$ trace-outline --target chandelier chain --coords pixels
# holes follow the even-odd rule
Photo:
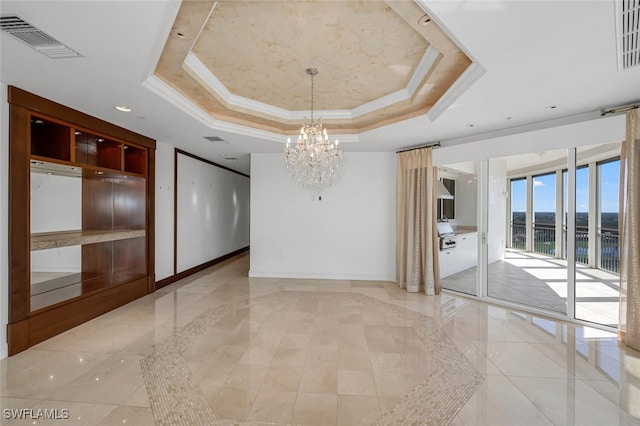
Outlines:
[[[295,144],[291,146],[291,138],[287,138],[284,154],[284,159],[287,171],[304,186],[318,188],[326,185],[330,185],[336,172],[337,172],[342,154],[338,146],[338,140],[330,141],[327,131],[323,126],[320,118],[316,121],[314,117],[314,77],[319,71],[315,68],[309,68],[305,71],[311,78],[311,120],[304,120]]]
[[[313,123],[314,113],[314,75],[312,72],[311,77],[311,120]]]

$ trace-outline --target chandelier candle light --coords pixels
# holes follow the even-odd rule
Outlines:
[[[320,72],[315,68],[307,68],[306,73],[311,76],[311,120],[305,119],[296,143],[292,145],[288,137],[284,153],[284,159],[287,171],[305,187],[320,187],[326,185],[330,185],[333,178],[338,169],[342,154],[338,147],[339,141],[330,142],[326,129],[324,129],[320,118],[314,122],[314,76]]]

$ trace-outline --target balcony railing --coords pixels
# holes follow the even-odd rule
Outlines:
[[[588,227],[582,227],[576,226],[575,247],[576,251],[575,256],[576,262],[581,264],[588,265],[589,263],[589,243],[588,245],[589,236]],[[564,251],[566,254],[566,226],[563,230],[565,244],[564,247],[565,247]]]
[[[620,255],[619,248],[619,237],[617,229],[602,228],[600,234],[600,269],[601,269],[618,274],[619,272]]]
[[[533,224],[533,252],[551,256],[555,256],[556,252],[555,235],[555,225],[543,224]]]
[[[526,223],[516,222],[511,222],[511,247],[517,249],[522,250],[526,250]]]
[[[598,268],[607,271],[618,274],[619,270],[620,255],[619,250],[619,239],[618,230],[614,229],[602,228],[600,232],[599,241],[599,264]],[[533,237],[533,252],[550,256],[555,256],[556,249],[555,236],[555,225],[545,224],[534,224],[532,233]],[[575,258],[577,263],[589,265],[589,232],[588,227],[581,227],[576,227],[575,244]],[[511,247],[520,250],[526,250],[526,224],[518,222],[511,222]],[[566,227],[563,227],[563,253],[562,258],[566,259],[567,235]]]

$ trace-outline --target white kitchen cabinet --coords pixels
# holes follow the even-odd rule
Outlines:
[[[457,247],[445,250],[439,252],[440,277],[443,278],[473,267],[477,266],[477,232],[458,234],[457,239]]]
[[[456,257],[455,253],[457,249],[453,248],[454,249],[449,249],[440,251],[439,255],[440,277],[443,278],[450,275],[454,273],[455,263],[455,257]]]
[[[457,244],[458,256],[456,256],[456,260],[457,266],[456,271],[460,271],[468,269],[477,265],[477,232],[472,232],[458,235],[457,240]]]

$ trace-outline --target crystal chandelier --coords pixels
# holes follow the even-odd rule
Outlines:
[[[288,137],[284,153],[284,159],[287,171],[305,187],[318,187],[331,184],[334,175],[337,171],[342,154],[338,147],[338,140],[330,143],[326,128],[324,130],[320,117],[314,122],[314,77],[319,71],[314,68],[307,68],[306,73],[311,76],[311,120],[305,119],[296,143],[292,145]]]

